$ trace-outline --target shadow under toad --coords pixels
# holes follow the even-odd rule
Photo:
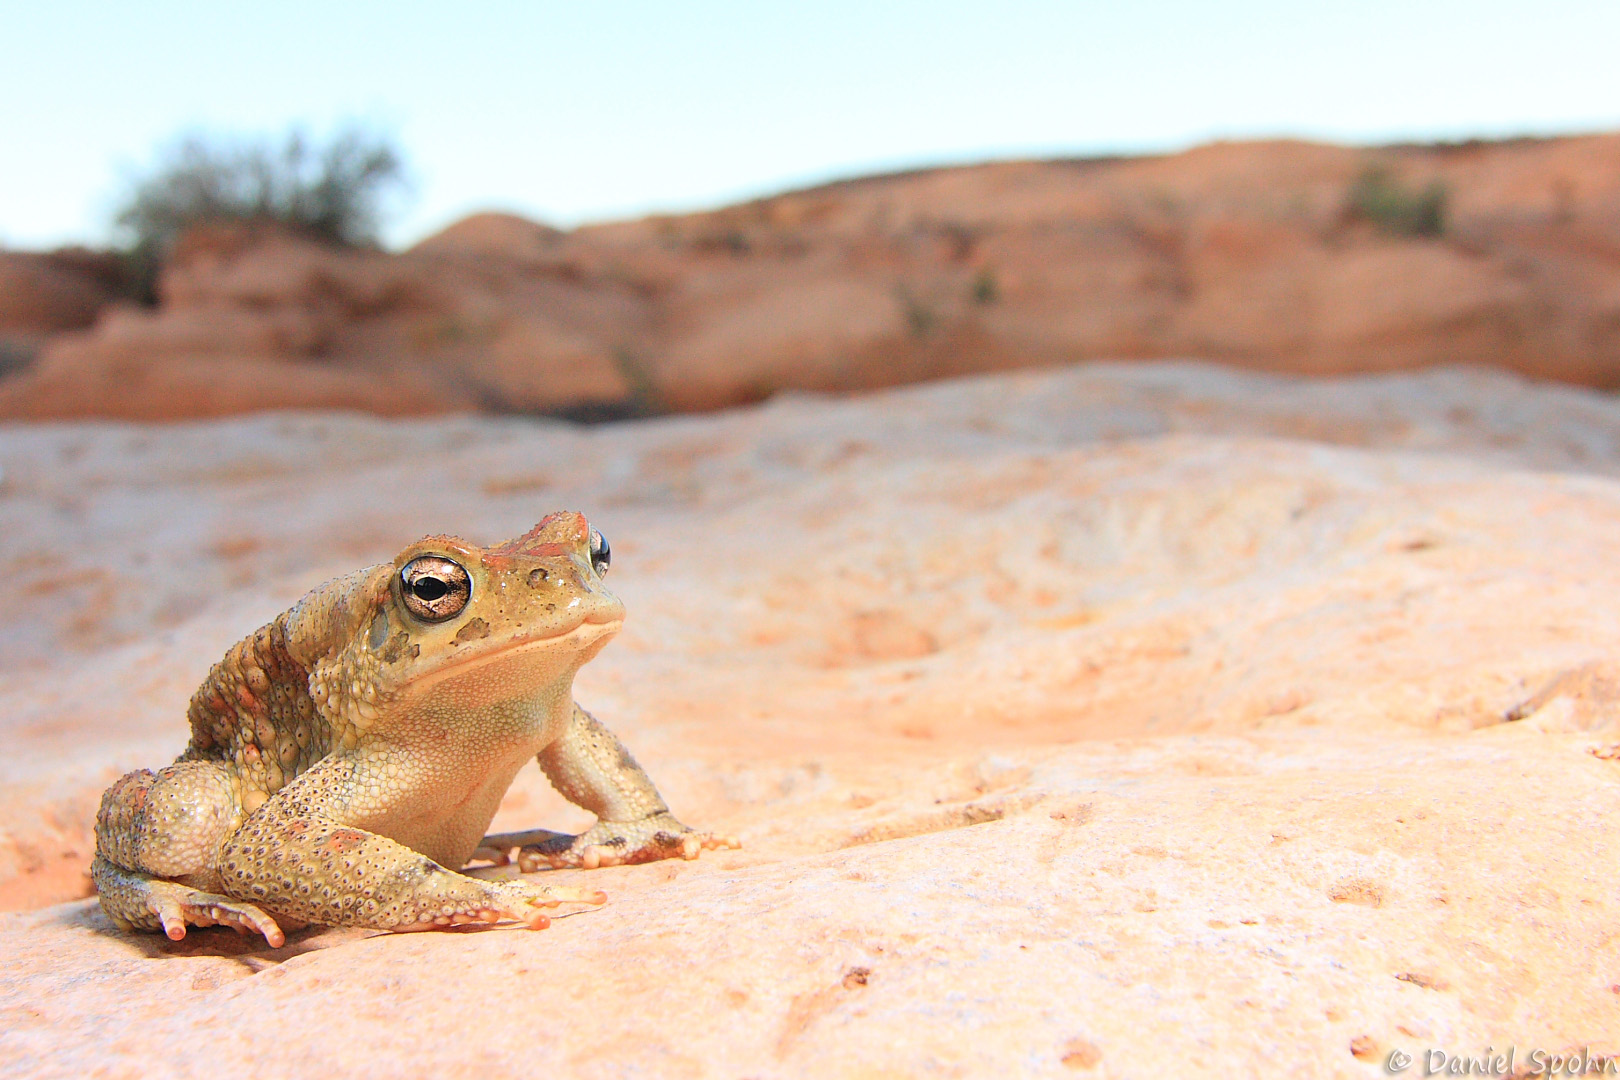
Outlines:
[[[59,906],[40,913],[44,921],[63,928],[85,930],[112,941],[145,958],[162,959],[204,956],[239,959],[255,971],[279,964],[296,956],[379,935],[382,931],[312,926],[300,930],[287,932],[285,945],[272,949],[261,936],[241,934],[227,927],[188,927],[186,937],[175,942],[161,933],[121,930],[110,921],[95,897],[85,900]]]
[[[38,912],[41,921],[61,928],[84,930],[116,943],[135,955],[148,959],[211,957],[235,960],[247,966],[253,974],[299,956],[376,937],[393,936],[389,931],[363,928],[310,926],[299,930],[287,930],[285,945],[272,949],[261,936],[242,934],[228,927],[188,927],[186,937],[176,942],[159,932],[124,931],[113,924],[94,897]],[[474,923],[435,930],[432,935],[451,937],[519,929],[514,924],[496,925]],[[575,911],[552,914],[553,921],[582,913]]]

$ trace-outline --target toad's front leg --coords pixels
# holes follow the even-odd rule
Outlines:
[[[521,848],[518,861],[523,873],[546,867],[581,867],[585,869],[674,858],[695,859],[705,850],[741,847],[736,838],[691,830],[675,818],[644,771],[617,738],[590,714],[575,704],[567,730],[537,756],[540,767],[560,794],[599,817],[594,826],[577,836],[538,831],[485,836],[478,854],[504,862],[513,848]]]
[[[219,872],[225,892],[274,914],[309,923],[402,931],[434,929],[474,922],[520,921],[537,930],[550,924],[545,910],[566,902],[601,904],[606,898],[600,890],[544,886],[522,881],[486,881],[462,875],[387,837],[348,826],[335,819],[322,796],[341,783],[340,770],[327,759],[264,803],[222,847]]]

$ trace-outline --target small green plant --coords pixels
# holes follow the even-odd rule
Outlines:
[[[370,246],[376,245],[388,195],[404,185],[403,158],[389,141],[356,125],[339,130],[325,144],[317,144],[296,128],[278,141],[197,134],[185,136],[160,153],[158,163],[150,174],[134,180],[117,210],[114,223],[128,237],[126,263],[132,276],[149,283],[181,234],[193,226],[209,223],[259,221],[273,222],[335,244]]]
[[[660,404],[657,386],[650,366],[638,353],[625,345],[614,348],[613,357],[615,366],[630,389],[629,398],[621,405],[625,418],[629,418],[656,415],[664,411]]]
[[[983,306],[994,305],[1000,298],[1000,290],[998,281],[994,271],[988,268],[983,268],[975,275],[970,290],[970,296],[974,303]]]
[[[23,370],[32,363],[36,350],[22,341],[0,337],[0,378]]]
[[[895,295],[900,305],[908,328],[914,337],[925,337],[934,329],[938,322],[938,315],[933,306],[912,293],[909,288],[903,284],[896,286]]]
[[[1442,183],[1436,180],[1419,189],[1401,183],[1384,166],[1369,166],[1351,185],[1347,199],[1348,212],[1355,218],[1369,222],[1377,229],[1390,235],[1414,237],[1436,237],[1444,234],[1447,191]]]

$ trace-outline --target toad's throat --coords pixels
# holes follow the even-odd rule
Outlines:
[[[623,620],[619,618],[604,622],[586,621],[563,633],[549,636],[520,639],[480,652],[470,652],[463,657],[412,681],[406,693],[414,698],[451,679],[461,679],[490,664],[510,662],[527,654],[561,651],[585,654],[604,643],[622,628]]]

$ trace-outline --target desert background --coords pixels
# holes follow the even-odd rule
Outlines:
[[[1363,7],[1364,20],[1158,3],[1133,14],[1031,4],[980,23],[963,7],[828,8],[814,25],[722,4],[684,18],[632,5],[635,18],[401,7],[396,26],[357,4],[347,51],[276,24],[234,59],[206,53],[231,27],[159,5],[148,25],[30,13],[14,81],[45,73],[71,43],[97,74],[49,107],[0,119],[0,136],[37,151],[0,189],[0,886],[0,1071],[16,1076],[1389,1076],[1474,1058],[1495,1076],[1620,1054],[1620,616],[1620,94],[1597,66],[1620,21],[1602,5]],[[275,950],[216,927],[173,941],[116,931],[90,893],[99,794],[126,770],[165,765],[185,746],[185,702],[222,652],[319,583],[440,531],[491,544],[567,507],[608,535],[627,628],[579,677],[575,694],[628,744],[686,823],[743,839],[693,861],[539,875],[607,890],[610,902],[536,933],[510,928],[412,935],[312,928]],[[501,805],[495,829],[588,825],[528,767]],[[119,80],[143,33],[160,33],[168,63]],[[149,132],[143,165],[92,183],[126,143]]]

